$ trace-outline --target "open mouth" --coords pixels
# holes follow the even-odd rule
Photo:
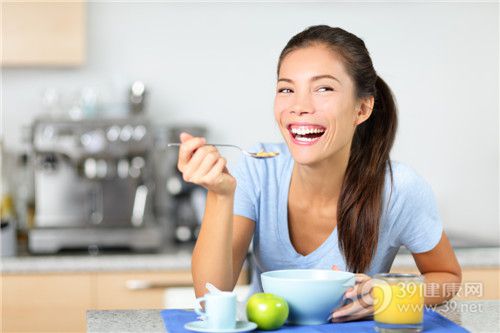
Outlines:
[[[287,127],[292,137],[294,142],[300,144],[310,144],[314,143],[319,140],[322,135],[326,132],[326,128],[322,126],[318,125],[296,125],[292,124]]]

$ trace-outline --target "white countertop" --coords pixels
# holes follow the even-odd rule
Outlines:
[[[97,272],[114,271],[144,271],[189,270],[191,266],[191,251],[184,250],[169,253],[151,254],[124,254],[102,255],[71,255],[29,256],[2,258],[0,269],[1,273],[42,273],[65,272],[88,272],[93,271]]]
[[[21,274],[26,273],[83,272],[95,271],[99,272],[112,271],[154,271],[177,270],[189,270],[191,263],[191,249],[184,249],[155,254],[111,254],[89,255],[46,255],[11,257],[2,257],[0,268],[1,273]],[[486,248],[457,248],[455,252],[460,263],[465,268],[477,268],[500,267],[500,248],[496,247]],[[415,267],[412,255],[406,251],[402,249],[394,261],[393,267]]]
[[[459,262],[463,268],[487,268],[500,267],[500,247],[486,247],[482,248],[455,248],[455,253]],[[415,263],[411,254],[405,249],[401,249],[393,262],[393,267],[415,267]]]

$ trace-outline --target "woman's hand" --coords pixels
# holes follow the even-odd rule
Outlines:
[[[234,177],[230,175],[226,167],[226,161],[214,146],[206,145],[205,138],[194,137],[186,133],[181,133],[180,137],[181,145],[179,150],[178,169],[182,174],[185,181],[199,185],[216,194],[221,195],[232,195],[236,187],[236,181]]]
[[[344,300],[348,301],[343,303],[344,305],[334,310],[330,317],[331,322],[342,322],[356,320],[369,316],[373,314],[373,300],[371,295],[371,291],[373,286],[371,277],[364,274],[355,274],[356,281],[354,287],[348,289],[344,295]]]

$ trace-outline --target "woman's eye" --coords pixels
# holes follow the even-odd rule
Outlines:
[[[320,92],[331,91],[335,90],[333,88],[325,86],[326,87],[322,87],[318,88],[319,93]]]
[[[287,88],[280,88],[282,89],[278,89],[278,93],[289,93],[293,92],[291,89]]]

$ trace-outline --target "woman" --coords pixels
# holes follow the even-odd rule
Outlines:
[[[411,251],[418,268],[434,291],[444,290],[445,284],[461,283],[461,269],[442,227],[430,187],[411,169],[399,163],[391,162],[389,156],[397,126],[396,106],[390,89],[374,70],[369,54],[362,40],[344,30],[323,25],[311,27],[293,37],[280,54],[274,114],[286,144],[262,144],[255,148],[282,153],[278,157],[262,161],[245,156],[233,176],[225,167],[226,162],[214,146],[205,145],[205,139],[182,134],[178,166],[185,180],[205,187],[208,191],[206,208],[199,236],[192,256],[192,270],[196,295],[206,293],[204,285],[209,281],[225,291],[234,288],[252,239],[255,271],[252,281],[253,292],[261,290],[259,275],[262,271],[297,268],[331,268],[356,272],[356,286],[346,292],[345,298],[354,300],[332,313],[332,321],[356,320],[373,313],[370,291],[371,275],[389,271],[399,247],[403,244]],[[425,304],[438,304],[452,297],[454,292],[444,294],[440,292],[425,296]]]

